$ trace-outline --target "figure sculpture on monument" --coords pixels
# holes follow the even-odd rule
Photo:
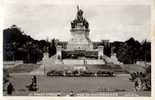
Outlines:
[[[77,14],[76,19],[74,19],[71,23],[71,27],[74,28],[75,28],[79,23],[81,27],[85,27],[87,30],[89,27],[89,25],[85,18],[83,18],[83,12],[80,8],[79,10],[79,6],[77,6]]]

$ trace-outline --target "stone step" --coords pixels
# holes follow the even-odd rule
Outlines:
[[[102,60],[77,60],[69,59],[65,59],[61,62],[63,62],[63,64],[104,64],[106,63]]]

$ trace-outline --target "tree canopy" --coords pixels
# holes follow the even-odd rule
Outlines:
[[[30,36],[25,34],[23,30],[22,32],[21,30],[18,26],[14,25],[12,25],[12,26],[3,30],[3,59],[6,60],[22,60],[26,63],[36,63],[36,62],[41,60],[44,52],[48,52],[50,57],[51,56],[55,54],[56,54],[56,46],[55,39],[51,39],[53,40],[51,42],[44,40],[36,40],[34,39]],[[103,45],[104,47],[104,54],[110,57],[112,52],[117,54],[117,56],[118,60],[126,64],[129,64],[134,63],[138,60],[147,61],[151,62],[151,42],[145,40],[141,42],[137,41],[132,36],[131,38],[124,42],[120,41],[115,41],[105,45],[104,42],[103,42],[98,45]],[[45,49],[49,48],[48,49],[48,50]]]
[[[137,61],[149,61],[150,63],[151,59],[151,42],[147,41],[146,40],[140,43],[140,42],[136,40],[132,37],[131,38],[124,42],[113,42],[112,44],[113,48],[114,46],[115,48],[114,52],[116,53],[119,60],[120,61],[127,64],[135,63]]]
[[[52,43],[44,40],[39,40],[41,41],[33,39],[31,36],[27,35],[22,31],[21,30],[20,28],[15,25],[12,25],[12,26],[3,30],[3,59],[6,60],[22,60],[26,63],[36,63],[36,62],[41,60],[43,56],[44,51],[44,47],[49,47],[49,48],[51,52],[50,51],[50,56],[55,54],[56,52],[55,43],[53,38],[52,42],[53,41]]]

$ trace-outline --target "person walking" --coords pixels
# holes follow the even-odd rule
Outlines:
[[[12,95],[13,91],[15,90],[13,85],[10,81],[7,87],[7,93],[8,95]]]
[[[37,79],[35,75],[34,75],[32,79],[32,87],[35,92],[37,89]]]
[[[37,79],[35,75],[34,75],[32,79],[32,84],[35,86],[37,86]]]

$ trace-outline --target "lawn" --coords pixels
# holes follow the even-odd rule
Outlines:
[[[143,68],[142,66],[135,64],[125,64],[121,66],[122,68],[123,69],[129,73],[138,72],[145,72],[144,66]]]
[[[30,72],[40,67],[40,64],[21,64],[14,67],[10,68],[7,68],[8,72],[11,73],[23,73]]]

